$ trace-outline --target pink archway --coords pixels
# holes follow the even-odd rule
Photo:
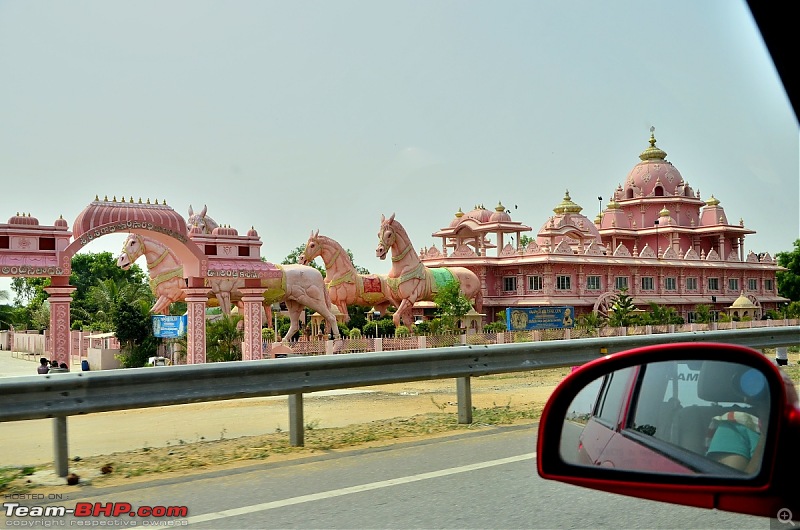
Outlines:
[[[60,217],[52,226],[39,225],[39,220],[29,215],[15,215],[5,224],[0,224],[0,276],[15,277],[51,277],[51,286],[47,288],[50,304],[51,356],[61,362],[68,362],[71,354],[70,325],[70,311],[71,295],[76,289],[69,284],[72,257],[87,244],[105,235],[116,233],[138,233],[157,240],[172,250],[182,262],[186,286],[185,290],[188,315],[187,338],[187,363],[205,363],[205,309],[210,293],[206,280],[211,277],[244,278],[243,300],[245,337],[243,356],[245,360],[262,358],[261,328],[263,324],[261,306],[264,291],[260,280],[275,274],[275,269],[261,261],[260,253],[261,241],[254,229],[242,236],[230,229],[213,234],[189,233],[185,219],[164,202],[105,199],[96,198],[77,216],[70,233],[67,221]]]

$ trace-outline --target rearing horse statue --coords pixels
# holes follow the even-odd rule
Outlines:
[[[319,230],[312,232],[305,246],[304,253],[298,258],[298,262],[305,265],[309,264],[317,257],[322,257],[326,270],[325,282],[328,288],[332,303],[336,305],[349,322],[349,316],[346,306],[353,304],[371,306],[382,315],[392,303],[386,275],[370,274],[360,274],[355,267],[345,249],[336,241],[324,235],[319,235]]]
[[[264,294],[264,306],[268,309],[273,302],[285,302],[290,318],[290,327],[284,339],[292,337],[299,328],[299,318],[305,306],[322,315],[327,324],[327,329],[339,340],[340,335],[336,319],[331,310],[331,301],[321,273],[312,267],[298,264],[292,265],[275,265],[282,273],[280,278],[262,279],[261,284],[266,290]],[[128,268],[143,254],[147,261],[151,288],[158,299],[150,311],[155,314],[165,314],[171,303],[184,299],[184,287],[183,268],[175,254],[156,240],[132,233],[126,238],[122,252],[117,259],[117,265],[124,269]],[[219,301],[223,312],[230,313],[230,300],[241,296],[238,289],[244,286],[244,280],[213,278],[209,280],[209,286]]]
[[[376,249],[376,256],[383,261],[390,252],[392,265],[387,279],[393,301],[397,307],[393,319],[395,326],[399,326],[401,320],[410,330],[413,325],[412,307],[416,301],[433,301],[440,288],[453,281],[458,282],[461,292],[474,303],[476,311],[480,312],[482,308],[481,282],[475,272],[463,267],[445,267],[429,268],[422,263],[405,230],[393,215],[388,219],[382,215],[380,228],[378,234],[379,243]]]

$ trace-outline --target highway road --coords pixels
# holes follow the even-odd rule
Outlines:
[[[584,489],[539,478],[535,469],[535,426],[492,428],[451,437],[401,443],[392,446],[326,454],[299,460],[255,466],[111,488],[84,487],[57,500],[3,499],[29,506],[82,507],[153,507],[187,507],[186,517],[170,517],[159,520],[122,515],[118,517],[6,517],[0,526],[29,526],[35,519],[43,523],[58,520],[65,526],[97,526],[102,521],[115,528],[135,526],[184,527],[203,529],[427,529],[646,528],[650,529],[699,528],[769,528],[769,519],[653,502]]]

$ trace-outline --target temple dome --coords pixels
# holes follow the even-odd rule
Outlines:
[[[650,146],[639,155],[640,161],[628,174],[621,190],[618,188],[619,199],[623,200],[647,197],[674,196],[692,196],[691,189],[686,184],[678,170],[669,162],[665,160],[667,153],[656,146],[656,140],[653,133],[654,129],[651,127]]]
[[[236,229],[229,226],[218,226],[212,230],[212,235],[219,236],[238,236],[238,232]]]
[[[566,191],[564,198],[553,210],[556,214],[550,217],[538,231],[536,241],[539,246],[550,244],[550,237],[553,237],[553,247],[565,239],[571,246],[578,242],[575,238],[576,232],[580,232],[582,240],[594,240],[599,244],[603,242],[600,233],[596,224],[581,213],[583,208],[572,201],[568,191]]]
[[[492,212],[486,209],[483,205],[476,206],[472,211],[465,214],[465,217],[470,218],[482,223],[490,222],[491,218]]]
[[[22,214],[18,213],[9,219],[8,224],[19,225],[36,226],[40,225],[38,219],[33,217],[29,214],[25,215],[24,213]]]
[[[495,208],[495,212],[491,214],[490,219],[493,222],[510,222],[511,218],[506,209],[503,205],[499,202],[497,207]]]
[[[464,216],[465,215],[463,211],[459,208],[460,209],[456,212],[454,217],[452,221],[450,222],[449,227],[452,228],[456,226],[460,223]]]

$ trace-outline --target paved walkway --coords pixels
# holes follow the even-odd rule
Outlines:
[[[38,375],[37,370],[39,363],[40,356],[22,353],[12,352],[4,350],[0,352],[0,377],[5,377],[27,375]]]

